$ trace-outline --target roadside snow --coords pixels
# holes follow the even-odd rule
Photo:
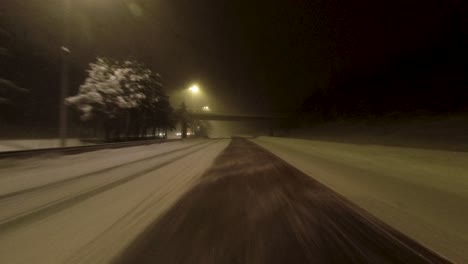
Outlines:
[[[5,151],[27,150],[31,149],[54,148],[60,147],[60,139],[15,139],[13,140],[0,140],[0,152]],[[67,139],[67,146],[70,147],[75,146],[94,145],[90,143],[85,143],[77,139]]]
[[[387,223],[435,251],[457,262],[468,263],[468,198],[468,152],[459,152],[375,145],[351,144],[284,138],[260,137],[252,141],[267,149],[292,165],[344,196]]]

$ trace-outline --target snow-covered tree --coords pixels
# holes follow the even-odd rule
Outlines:
[[[127,110],[140,107],[146,98],[145,92],[145,88],[141,83],[144,77],[136,73],[134,68],[132,62],[128,61],[122,65],[116,61],[107,59],[99,58],[96,63],[90,63],[89,75],[84,84],[80,86],[78,95],[67,98],[67,103],[77,108],[81,113],[82,120],[89,120],[98,116],[109,119],[113,119],[118,117]]]
[[[147,129],[154,126],[157,121],[155,118],[164,101],[168,100],[165,94],[159,77],[139,62],[127,60],[123,62],[102,58],[98,58],[96,62],[90,64],[89,76],[80,87],[78,95],[67,98],[67,104],[76,107],[80,112],[83,121],[96,119],[104,122],[107,131],[111,127],[117,131],[117,137],[121,136],[119,131],[123,128],[127,135],[140,136],[146,134]]]

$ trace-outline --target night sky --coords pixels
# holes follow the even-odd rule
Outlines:
[[[198,1],[180,0],[72,0],[73,6],[70,17],[72,24],[72,93],[76,92],[80,83],[84,81],[86,66],[98,56],[108,56],[120,59],[131,57],[142,61],[163,75],[168,91],[176,101],[181,99],[181,91],[193,82],[198,82],[205,93],[207,104],[220,111],[253,112],[286,112],[294,110],[315,91],[337,88],[352,91],[360,81],[380,77],[391,82],[382,89],[392,90],[403,81],[408,89],[428,83],[417,80],[434,79],[443,85],[445,80],[462,79],[454,85],[465,85],[466,65],[467,9],[463,0],[419,1],[397,0],[336,0],[254,1],[237,0],[233,1],[211,0]],[[37,98],[35,104],[50,113],[58,99],[59,54],[62,20],[62,0],[2,0],[2,22],[13,35],[12,45],[17,54],[10,70],[11,78],[32,91]]]

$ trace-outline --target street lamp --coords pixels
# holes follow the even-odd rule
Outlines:
[[[192,85],[189,89],[189,90],[191,94],[191,106],[192,110],[195,110],[194,99],[194,94],[198,93],[200,90],[198,85],[196,84]]]
[[[193,93],[198,93],[199,92],[199,88],[198,85],[197,86],[196,84],[192,86],[188,89]]]
[[[67,131],[67,108],[65,104],[65,100],[68,94],[69,78],[69,58],[70,50],[68,46],[69,45],[70,33],[69,26],[70,22],[69,19],[71,8],[71,0],[64,0],[63,9],[63,37],[61,51],[61,65],[60,88],[59,127],[60,147],[66,147]]]

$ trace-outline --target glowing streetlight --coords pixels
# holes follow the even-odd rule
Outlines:
[[[188,89],[191,95],[191,105],[190,103],[192,110],[195,110],[194,98],[194,94],[198,93],[200,90],[198,85],[196,84],[193,85]]]
[[[198,85],[194,85],[190,87],[189,90],[193,93],[198,93],[199,92],[199,88]]]

